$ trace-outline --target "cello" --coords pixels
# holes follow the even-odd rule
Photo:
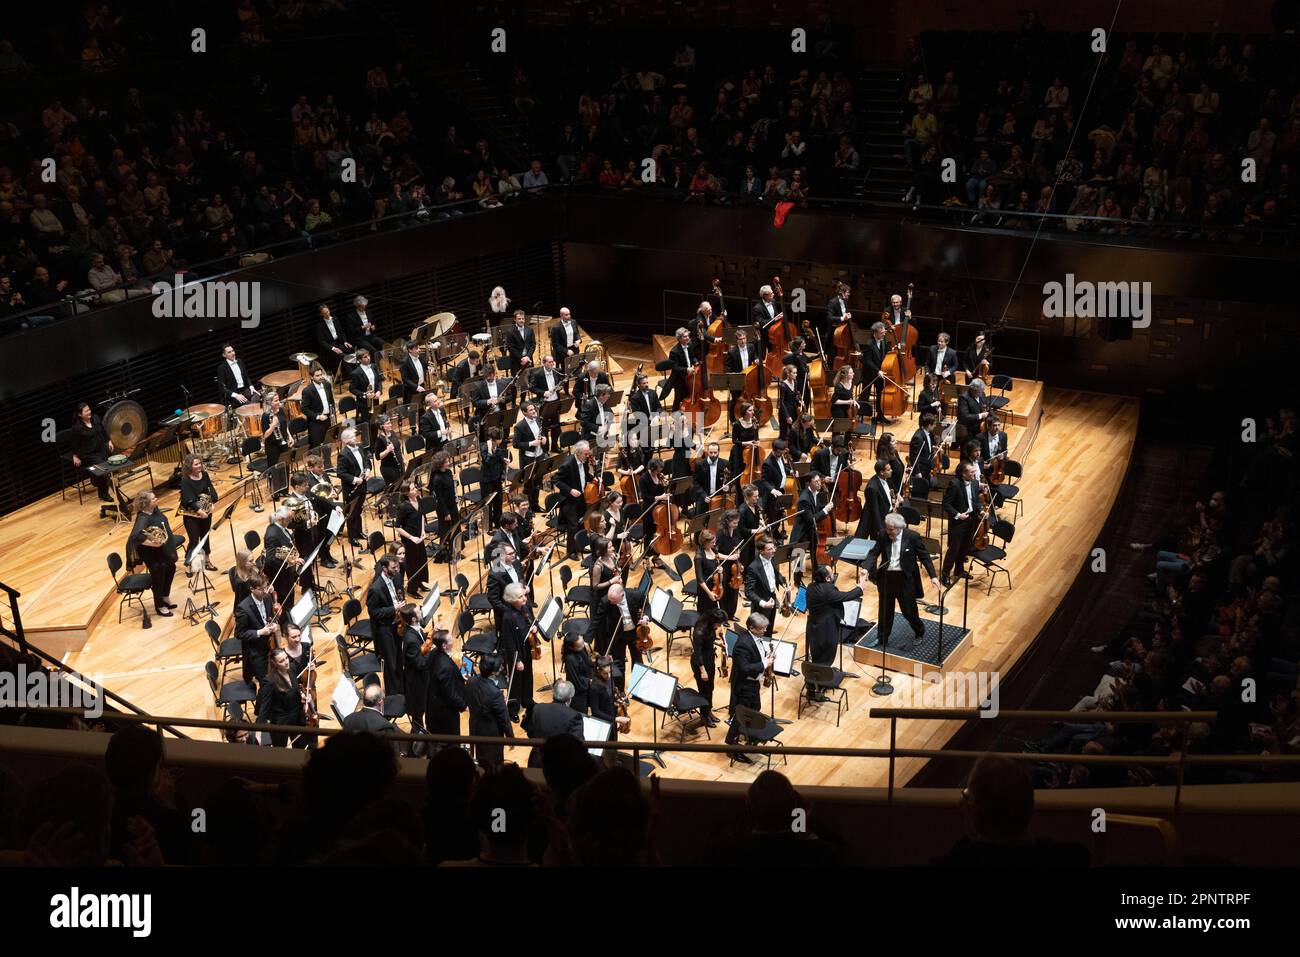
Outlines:
[[[895,325],[890,319],[888,309],[881,314],[891,346],[882,363],[881,370],[884,381],[881,396],[881,413],[887,418],[898,418],[905,412],[908,397],[904,384],[913,382],[916,374],[916,365],[913,353],[918,335],[916,328],[909,323],[911,301],[913,294],[913,284],[909,283],[907,299],[901,322]]]
[[[783,291],[779,276],[774,276],[772,284],[778,303],[775,317],[766,329],[767,352],[764,362],[768,373],[780,378],[784,357],[788,350],[790,341],[795,337],[796,331],[792,322],[785,317],[783,295]]]
[[[697,362],[693,370],[688,373],[688,396],[680,405],[680,410],[691,417],[695,423],[702,423],[707,427],[712,426],[721,416],[721,403],[714,397],[707,381],[708,371],[705,362]]]
[[[863,477],[860,471],[852,468],[852,456],[850,452],[849,461],[837,474],[833,485],[832,496],[836,503],[834,514],[836,519],[842,523],[855,523],[861,519],[862,507],[860,492],[863,482]]]
[[[810,408],[815,418],[822,420],[832,418],[830,389],[827,380],[827,359],[819,331],[813,330],[805,321],[805,333],[811,333],[816,339],[818,350],[818,357],[810,361],[806,384],[806,388],[809,393],[809,403],[804,408]]]
[[[763,360],[757,360],[745,370],[745,386],[733,412],[733,417],[738,414],[740,404],[746,402],[754,405],[757,420],[761,423],[770,421],[773,413],[773,405],[768,393],[767,369]]]
[[[710,349],[706,359],[707,370],[710,376],[720,376],[725,375],[725,370],[727,347],[725,336],[727,314],[725,308],[719,279],[715,277],[712,281],[712,293],[718,297],[718,308],[716,316],[707,328],[707,335],[716,341]]]
[[[836,371],[844,365],[853,365],[853,355],[857,348],[854,336],[854,331],[851,312],[847,309],[847,302],[849,290],[846,284],[837,280],[837,291],[844,295],[845,303],[845,310],[840,322],[832,332],[833,356],[833,364],[832,371]]]
[[[670,499],[654,505],[652,513],[656,528],[656,536],[651,545],[654,552],[660,556],[667,556],[675,553],[681,549],[684,542],[684,535],[678,521],[680,510],[674,505]],[[670,485],[672,480],[665,476],[663,481],[658,482],[662,486]]]

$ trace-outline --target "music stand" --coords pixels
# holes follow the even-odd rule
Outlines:
[[[791,542],[778,547],[773,555],[772,562],[775,567],[779,565],[788,565],[792,563],[792,555],[795,549],[801,549],[807,554],[811,554],[812,546],[810,542]],[[787,585],[792,577],[787,573]]]
[[[536,616],[535,622],[540,634],[547,640],[551,652],[552,674],[554,678],[558,678],[556,663],[556,653],[553,639],[558,632],[563,622],[563,602],[558,596],[552,595],[543,606],[541,610]],[[555,679],[549,683],[540,686],[535,690],[542,691],[549,691],[554,687]]]
[[[698,533],[701,529],[715,527],[725,509],[720,508],[708,511],[687,519],[684,529],[686,535],[689,536]]]
[[[420,619],[422,628],[426,628],[438,610],[441,600],[441,586],[434,583],[420,605]]]
[[[214,531],[230,519],[240,500],[242,499],[245,486],[242,484],[238,486],[238,494],[235,498],[225,509],[221,515],[214,523],[210,530],[209,534]],[[230,531],[232,542],[232,554],[238,551],[238,546],[236,542],[233,522],[230,523]]]
[[[754,640],[760,652],[761,657],[766,658],[770,645],[775,644],[776,654],[772,670],[773,676],[790,677],[797,676],[794,666],[797,649],[797,643],[781,638],[770,639],[766,637],[762,638],[755,637]],[[775,723],[785,724],[792,723],[787,719],[781,719],[776,716],[775,705],[775,696],[777,684],[774,679],[770,687],[770,716]]]
[[[678,679],[669,672],[656,670],[643,664],[633,662],[631,672],[625,682],[626,692],[630,699],[649,705],[656,712],[666,712],[672,705],[675,699],[678,687]],[[645,756],[657,762],[661,768],[666,768],[665,762],[657,748]],[[658,718],[652,718],[652,742],[657,746]]]
[[[211,620],[217,618],[216,607],[219,602],[210,601],[211,582],[206,572],[206,551],[211,532],[211,528],[193,549],[191,557],[191,569],[197,556],[201,568],[198,573],[199,583],[191,578],[190,587],[191,595],[187,599],[183,615],[190,620],[191,625],[197,625],[201,617],[206,614]],[[194,604],[193,597],[200,582],[204,595],[204,603],[201,607]]]

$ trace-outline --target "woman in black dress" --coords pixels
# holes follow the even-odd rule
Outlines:
[[[267,392],[266,397],[266,405],[261,418],[263,445],[266,453],[267,469],[274,468],[282,455],[293,447],[295,440],[289,428],[288,417],[282,407],[280,398],[277,392]]]
[[[744,465],[743,450],[746,445],[758,443],[760,427],[755,414],[753,403],[743,402],[740,407],[738,416],[732,425],[732,445],[730,455],[730,474],[735,477],[743,471]]]
[[[860,414],[859,400],[853,394],[855,371],[853,365],[845,365],[838,370],[833,387],[831,401],[831,414],[834,419],[840,419],[851,420]],[[842,436],[848,445],[848,431],[843,431],[836,434]]]
[[[899,453],[897,442],[892,433],[885,432],[881,435],[877,445],[877,461],[888,461],[892,467],[892,472],[889,482],[893,494],[897,496],[901,487],[905,469]]]
[[[713,576],[722,562],[715,547],[716,535],[707,529],[702,529],[697,536],[697,549],[694,559],[694,569],[698,588],[697,593],[697,606],[701,620],[719,607],[723,594],[723,588],[713,589]]]
[[[729,509],[723,513],[716,531],[715,549],[726,563],[723,582],[723,593],[720,605],[729,620],[735,618],[738,604],[739,592],[733,588],[731,582],[735,564],[739,559],[739,551],[746,537],[739,531],[740,515],[738,509]]]
[[[702,610],[698,621],[692,630],[692,649],[690,661],[692,673],[696,681],[697,691],[710,703],[700,710],[705,727],[716,727],[719,723],[718,719],[713,715],[711,705],[714,688],[716,664],[716,628],[725,620],[721,609],[715,608],[706,614]]]
[[[253,560],[252,553],[247,549],[241,548],[236,550],[236,563],[228,572],[228,577],[233,593],[232,608],[237,608],[241,602],[251,594],[251,580],[260,574]]]
[[[655,537],[657,528],[653,515],[655,505],[661,503],[656,500],[668,501],[670,497],[670,483],[665,474],[662,459],[653,459],[648,463],[647,470],[641,477],[640,487],[643,509],[641,517],[643,532],[643,547],[648,554]],[[664,567],[662,560],[656,553],[651,563],[658,568]]]
[[[604,598],[609,588],[613,583],[622,581],[621,572],[617,562],[617,555],[609,539],[603,536],[595,536],[591,543],[593,559],[591,569],[592,592],[595,599],[593,606]]]
[[[626,488],[630,491],[635,491],[638,483],[644,472],[648,456],[645,447],[641,445],[641,437],[639,431],[633,430],[625,436],[623,445],[619,452],[616,470],[618,474],[621,488]],[[621,480],[630,477],[630,482],[625,484]]]
[[[381,415],[376,419],[377,429],[371,450],[373,458],[378,462],[381,475],[386,484],[392,486],[401,479],[404,469],[401,440],[395,432],[390,415]]]
[[[800,412],[800,396],[797,390],[797,384],[799,371],[796,365],[784,365],[782,371],[782,377],[778,386],[778,405],[779,437],[787,440]]]
[[[934,414],[937,422],[943,419],[943,405],[939,383],[937,377],[932,373],[926,373],[923,380],[923,387],[917,401],[916,409],[918,416],[928,412]]]
[[[405,543],[407,560],[404,568],[408,594],[418,598],[427,584],[427,554],[424,539],[426,532],[424,515],[420,507],[419,489],[415,481],[404,481],[399,489],[402,499],[396,515],[398,535]]]
[[[460,520],[460,514],[457,506],[454,477],[450,467],[450,459],[446,454],[441,452],[434,455],[431,461],[430,492],[435,501],[435,508],[439,524],[438,530],[441,546],[444,551],[448,546],[447,536]]]
[[[103,464],[115,450],[102,421],[93,414],[90,405],[82,401],[76,408],[77,419],[72,428],[73,434],[72,462],[77,469],[86,470],[89,466]],[[87,472],[95,486],[100,500],[107,502],[112,500],[109,490],[110,482],[108,475]]]
[[[623,495],[617,491],[612,491],[605,494],[603,515],[604,523],[603,535],[611,541],[611,550],[617,554],[620,570],[625,574],[631,559],[629,536],[634,520],[631,510],[627,509]],[[629,545],[624,556],[624,543]]]
[[[584,637],[576,634],[565,638],[562,649],[562,656],[566,680],[573,684],[576,693],[569,705],[580,713],[585,714],[589,711],[589,696],[593,674],[592,658]]]
[[[188,575],[195,548],[210,531],[212,524],[211,511],[218,497],[210,476],[203,468],[203,459],[198,456],[189,456],[186,460],[186,471],[181,480],[180,501],[181,512],[188,539],[184,561]],[[211,542],[207,544],[206,567],[207,571],[216,571],[217,567],[211,560]],[[201,495],[208,495],[207,509],[199,511],[198,507]]]
[[[267,680],[260,684],[256,706],[256,723],[282,725],[305,725],[303,699],[305,694],[291,670],[289,655],[281,648],[271,652]],[[271,741],[274,746],[283,747],[289,744],[289,734],[282,732],[272,732]],[[293,737],[292,747],[307,748],[311,739],[305,736],[299,735]]]

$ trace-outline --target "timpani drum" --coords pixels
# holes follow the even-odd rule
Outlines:
[[[286,394],[288,387],[301,381],[300,371],[296,368],[271,373],[262,378],[262,383],[265,388],[276,391],[283,398]]]
[[[282,405],[287,417],[291,421],[302,417],[301,402],[301,389],[291,397],[286,397],[282,399]]]
[[[226,407],[217,403],[206,403],[185,408],[185,412],[189,417],[197,436],[202,439],[211,439],[226,431]]]
[[[263,432],[263,417],[264,408],[261,403],[249,403],[237,407],[234,411],[236,418],[243,428],[245,433],[248,437],[262,436]]]

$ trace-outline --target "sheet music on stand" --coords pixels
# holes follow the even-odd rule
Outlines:
[[[629,677],[626,683],[628,694],[632,699],[662,710],[668,709],[673,703],[679,680],[669,673],[650,668],[640,663],[634,663]]]
[[[313,590],[306,589],[290,611],[289,617],[291,624],[303,631],[318,607]]]
[[[773,665],[773,674],[781,676],[789,676],[793,674],[797,647],[795,642],[778,639],[775,641],[776,653]],[[761,656],[765,661],[772,643],[768,638],[754,637],[754,641],[759,650]]]
[[[428,623],[431,621],[439,606],[441,594],[441,584],[434,584],[424,599],[421,606],[420,612],[421,628],[427,627]]]
[[[857,599],[843,601],[843,615],[840,624],[849,628],[857,628],[869,625],[870,621],[861,617],[862,601]]]
[[[659,586],[655,586],[649,597],[648,606],[648,617],[655,621],[663,621],[665,613],[670,605],[672,597],[672,593]]]
[[[331,698],[331,707],[341,724],[348,715],[355,712],[361,700],[360,696],[352,680],[346,675],[340,675]]]
[[[537,616],[537,624],[540,631],[544,634],[548,641],[553,640],[560,627],[563,618],[562,603],[558,596],[553,595],[547,601]]]
[[[583,727],[584,741],[609,741],[611,735],[612,723],[589,715],[583,715]],[[588,753],[598,759],[603,759],[605,754],[604,749],[590,748]]]
[[[338,531],[343,525],[345,521],[345,516],[342,510],[331,511],[327,524],[327,531],[329,538],[325,540],[327,542],[336,537]]]

